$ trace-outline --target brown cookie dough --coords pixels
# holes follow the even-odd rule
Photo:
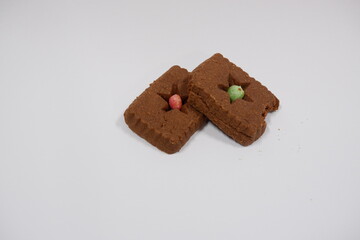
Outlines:
[[[268,112],[276,111],[279,105],[279,101],[268,89],[245,72],[220,54],[215,54],[201,64],[193,71],[189,85],[189,97],[188,102],[195,108],[202,113],[225,133],[239,143],[245,146],[249,145],[259,138],[265,130],[266,126],[265,118]],[[239,85],[245,90],[245,97],[231,102],[227,90],[231,85]]]
[[[188,93],[188,83],[190,75],[187,70],[177,66],[173,66],[153,83],[138,97],[134,101],[127,109],[124,114],[125,121],[131,130],[159,149],[169,154],[178,152],[181,148],[196,131],[206,122],[206,118],[187,103]],[[170,108],[168,102],[169,98],[174,94],[179,94],[182,100],[183,104],[180,110]]]

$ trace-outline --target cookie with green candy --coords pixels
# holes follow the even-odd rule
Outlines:
[[[245,146],[249,145],[259,138],[264,132],[266,127],[265,116],[270,112],[277,110],[279,106],[279,101],[275,95],[271,93],[268,89],[241,69],[220,54],[216,54],[202,63],[193,71],[189,87],[189,95],[188,102],[196,109],[203,114],[226,134],[232,138],[237,142]]]

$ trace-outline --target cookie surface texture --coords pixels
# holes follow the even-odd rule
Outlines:
[[[195,108],[202,113],[220,129],[226,134],[242,145],[246,146],[251,144],[259,138],[264,133],[266,126],[265,118],[268,113],[277,110],[279,106],[279,101],[275,95],[271,93],[268,89],[245,72],[220,54],[217,53],[199,65],[192,73],[189,85],[189,97],[188,102]],[[244,97],[231,102],[227,89],[233,85],[241,86],[245,93]]]
[[[153,83],[139,96],[134,100],[126,110],[124,114],[125,121],[131,130],[159,149],[169,154],[178,152],[193,134],[206,122],[206,118],[187,103],[188,93],[188,84],[190,75],[188,71],[178,66],[173,66]],[[175,94],[180,95],[183,104],[181,109],[171,109],[168,102],[170,97]]]

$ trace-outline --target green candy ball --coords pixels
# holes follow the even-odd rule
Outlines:
[[[231,102],[235,101],[235,100],[240,98],[241,100],[244,97],[245,93],[243,89],[242,90],[241,86],[235,85],[231,85],[233,86],[229,87],[227,91],[230,97]]]

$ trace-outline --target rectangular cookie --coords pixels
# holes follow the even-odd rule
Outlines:
[[[178,152],[181,148],[188,140],[206,121],[205,116],[197,111],[186,102],[188,97],[188,83],[190,75],[188,71],[178,66],[173,66],[153,83],[138,97],[134,100],[126,110],[124,114],[125,121],[131,130],[159,149],[169,154]],[[182,100],[183,104],[180,110],[176,109],[171,109],[167,100],[174,94],[179,94]]]
[[[192,73],[189,88],[189,97],[188,102],[195,108],[202,113],[219,128],[226,134],[242,145],[246,146],[251,144],[256,140],[264,133],[266,126],[265,118],[268,112],[276,111],[279,106],[279,101],[268,89],[245,72],[220,54],[215,54],[197,67]],[[227,90],[231,85],[238,85],[242,87],[245,92],[245,97],[231,102]]]

